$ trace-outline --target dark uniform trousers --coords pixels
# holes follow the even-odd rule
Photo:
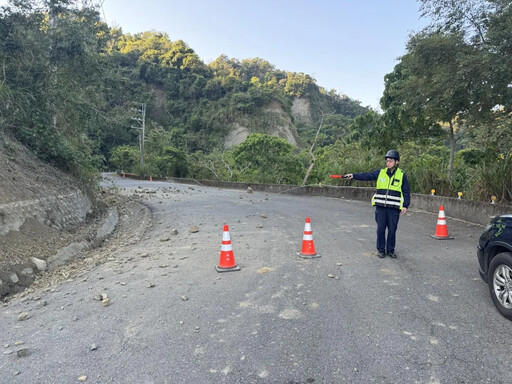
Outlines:
[[[380,252],[395,253],[396,233],[400,214],[400,210],[394,207],[386,207],[376,206],[375,217],[377,224],[377,250]],[[386,242],[386,227],[388,231]]]

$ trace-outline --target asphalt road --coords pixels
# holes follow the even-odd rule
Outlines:
[[[510,344],[512,324],[495,310],[486,287],[477,274],[476,243],[483,228],[449,218],[449,207],[445,207],[449,231],[455,240],[435,240],[430,237],[435,231],[437,216],[411,210],[400,219],[397,240],[397,259],[378,259],[375,250],[375,225],[373,209],[367,202],[219,189],[162,182],[141,182],[112,176],[122,193],[140,192],[153,214],[153,225],[140,242],[111,250],[105,263],[38,294],[0,306],[0,383],[74,383],[81,377],[88,383],[361,383],[512,383]],[[218,265],[223,225],[228,223],[236,262],[242,271],[217,274],[214,267]],[[296,256],[301,249],[305,218],[311,219],[315,247],[321,258],[305,259]],[[93,297],[106,292],[112,304],[105,307]],[[30,355],[18,358],[16,350],[27,347]],[[19,313],[28,312],[29,318],[19,322]],[[198,232],[189,232],[194,225]]]

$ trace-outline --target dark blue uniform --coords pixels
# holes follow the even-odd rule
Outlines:
[[[395,207],[390,207],[376,206],[375,217],[377,225],[377,249],[379,253],[383,253],[394,254],[396,241],[396,232],[400,214],[400,210]],[[378,169],[371,172],[365,173],[354,173],[352,177],[356,180],[365,181],[372,181],[377,180],[381,170]],[[402,192],[404,200],[403,205],[404,208],[408,208],[410,203],[410,188],[406,174],[404,172],[402,180]],[[387,174],[390,178],[395,171],[391,172],[388,168]],[[388,231],[387,241],[386,238],[386,227]]]

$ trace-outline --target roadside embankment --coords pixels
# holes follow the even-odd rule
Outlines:
[[[81,224],[92,210],[92,204],[88,196],[78,189],[71,193],[45,197],[41,198],[14,202],[5,204],[0,204],[0,235],[5,235],[10,231],[18,231],[28,218],[34,219],[47,225],[52,226],[58,229],[64,229]]]
[[[78,256],[84,252],[100,245],[115,230],[118,220],[118,212],[116,207],[111,207],[104,211],[97,211],[91,219],[86,220],[91,214],[91,203],[88,197],[80,192],[69,194],[0,205],[1,218],[0,235],[0,242],[3,255],[0,261],[0,298],[11,293],[21,291],[32,284],[38,277],[38,273],[57,267]]]

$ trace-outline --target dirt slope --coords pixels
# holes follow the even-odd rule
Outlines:
[[[0,207],[4,204],[29,200],[36,200],[48,196],[52,196],[76,190],[76,182],[68,175],[40,161],[25,147],[5,133],[0,140]],[[29,218],[19,231],[12,231],[4,236],[0,236],[0,267],[5,264],[14,264],[23,262],[28,254],[44,258],[53,252],[59,244],[68,240],[70,234],[61,233],[57,229],[49,227]]]
[[[20,282],[15,284],[9,281],[2,281],[2,292],[16,292],[24,289],[36,280],[53,279],[50,272],[37,272],[30,261],[31,257],[46,260],[63,248],[82,239],[86,240],[92,238],[101,224],[107,206],[119,205],[120,217],[125,220],[130,216],[128,210],[136,211],[141,209],[141,206],[126,205],[130,202],[104,190],[95,200],[96,209],[86,222],[77,227],[61,230],[55,227],[30,218],[16,231],[10,231],[4,235],[0,235],[0,271],[13,271],[19,276]],[[39,160],[26,148],[10,136],[5,134],[0,137],[0,225],[6,225],[7,218],[2,215],[2,207],[6,207],[12,203],[27,201],[37,201],[46,197],[71,193],[77,190],[77,182],[69,175]],[[34,273],[26,274],[26,267],[33,267]],[[121,228],[124,223],[118,223]]]
[[[68,175],[40,161],[25,147],[4,133],[0,140],[0,204],[4,204],[19,201],[36,199],[42,196],[73,191],[75,183],[73,179]]]

